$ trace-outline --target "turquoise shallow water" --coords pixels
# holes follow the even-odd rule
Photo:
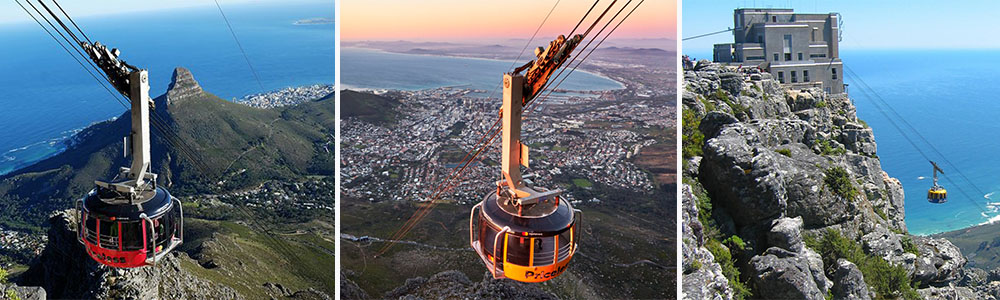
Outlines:
[[[120,115],[125,110],[25,14],[25,22],[0,25],[0,45],[4,45],[0,57],[0,143],[0,175],[61,151],[63,140],[89,124]],[[208,91],[226,99],[262,92],[246,64],[216,7],[211,5],[183,9],[81,18],[75,19],[92,39],[122,49],[122,57],[131,64],[150,70],[151,96],[161,95],[166,89],[174,68],[180,66],[190,69],[196,78]],[[304,3],[248,4],[225,6],[226,13],[257,71],[265,91],[291,86],[334,83],[335,42],[334,25],[292,25],[297,20],[311,18],[334,18],[333,2],[327,3]]]

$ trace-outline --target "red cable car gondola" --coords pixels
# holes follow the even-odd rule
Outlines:
[[[118,60],[119,50],[109,49],[99,43],[81,42],[81,46],[108,77],[110,83],[121,93],[128,96],[131,103],[130,112],[131,133],[125,140],[125,149],[132,159],[130,167],[121,168],[118,175],[109,182],[96,181],[97,187],[77,202],[78,218],[78,239],[85,247],[87,252],[96,262],[113,267],[129,268],[153,265],[183,242],[183,214],[180,202],[165,189],[157,186],[157,175],[151,172],[150,136],[149,131],[152,102],[148,95],[149,89],[148,72]]]
[[[179,201],[171,196],[167,190],[157,187],[152,190],[142,192],[136,204],[130,204],[128,197],[111,189],[99,188],[92,190],[81,202],[78,233],[80,242],[84,244],[89,255],[96,261],[113,267],[128,268],[140,267],[153,264],[183,242],[183,212]]]

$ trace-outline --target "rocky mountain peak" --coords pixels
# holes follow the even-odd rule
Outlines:
[[[963,268],[967,262],[957,247],[947,240],[908,235],[904,218],[904,194],[900,182],[882,170],[873,132],[857,115],[853,101],[845,94],[828,94],[817,88],[790,89],[778,83],[772,75],[762,70],[721,65],[704,60],[685,65],[682,95],[685,151],[684,183],[682,190],[684,219],[683,230],[684,282],[686,298],[739,298],[739,293],[752,293],[752,297],[768,297],[798,299],[825,299],[828,295],[836,299],[906,298],[971,292],[970,288],[953,286],[963,278]],[[894,273],[905,285],[882,284],[870,279]]]
[[[172,79],[167,91],[167,100],[168,104],[183,99],[192,95],[200,94],[203,91],[199,84],[188,69],[182,67],[178,67],[174,70]]]

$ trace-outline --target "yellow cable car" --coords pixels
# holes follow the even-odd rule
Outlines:
[[[569,262],[577,250],[579,235],[576,228],[579,224],[580,211],[572,208],[570,204],[560,197],[555,197],[525,209],[519,208],[512,202],[498,197],[492,192],[484,201],[473,207],[470,218],[470,243],[492,274],[495,279],[507,278],[523,282],[542,282],[556,277],[565,271]],[[479,207],[479,214],[474,213]]]
[[[936,203],[938,204],[947,202],[947,191],[943,187],[939,186],[937,182],[938,180],[937,175],[939,171],[942,175],[944,173],[938,166],[934,161],[930,161],[933,167],[933,186],[928,190],[927,199],[930,203]]]

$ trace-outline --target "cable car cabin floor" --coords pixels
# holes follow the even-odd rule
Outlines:
[[[265,283],[280,284],[293,292],[307,289],[311,287],[334,296],[335,273],[330,271],[334,265],[334,244],[332,227],[326,227],[319,223],[294,224],[274,229],[276,236],[272,239],[263,232],[232,221],[219,221],[190,218],[185,220],[186,242],[179,251],[184,251],[198,261],[182,261],[182,266],[197,276],[211,281],[224,284],[237,290],[240,294],[249,299],[269,298],[273,292],[264,287]],[[315,232],[331,232],[321,236]],[[302,231],[297,232],[290,227],[295,227]]]
[[[675,228],[672,222],[624,211],[615,206],[582,206],[584,213],[580,250],[570,263],[563,275],[537,286],[562,298],[665,298],[675,295],[674,258],[675,248],[671,230],[658,230]],[[380,297],[405,283],[406,279],[418,277],[428,278],[443,271],[457,270],[465,274],[473,283],[481,281],[488,274],[482,262],[468,246],[468,211],[472,205],[440,204],[402,240],[418,242],[423,245],[397,243],[379,258],[372,258],[386,243],[375,241],[355,242],[342,238],[341,260],[345,276],[367,292],[370,297]],[[387,239],[417,210],[415,203],[373,203],[363,200],[342,197],[341,211],[343,232],[357,237],[366,236]],[[640,262],[647,259],[655,264]],[[460,248],[455,250],[443,248]]]

